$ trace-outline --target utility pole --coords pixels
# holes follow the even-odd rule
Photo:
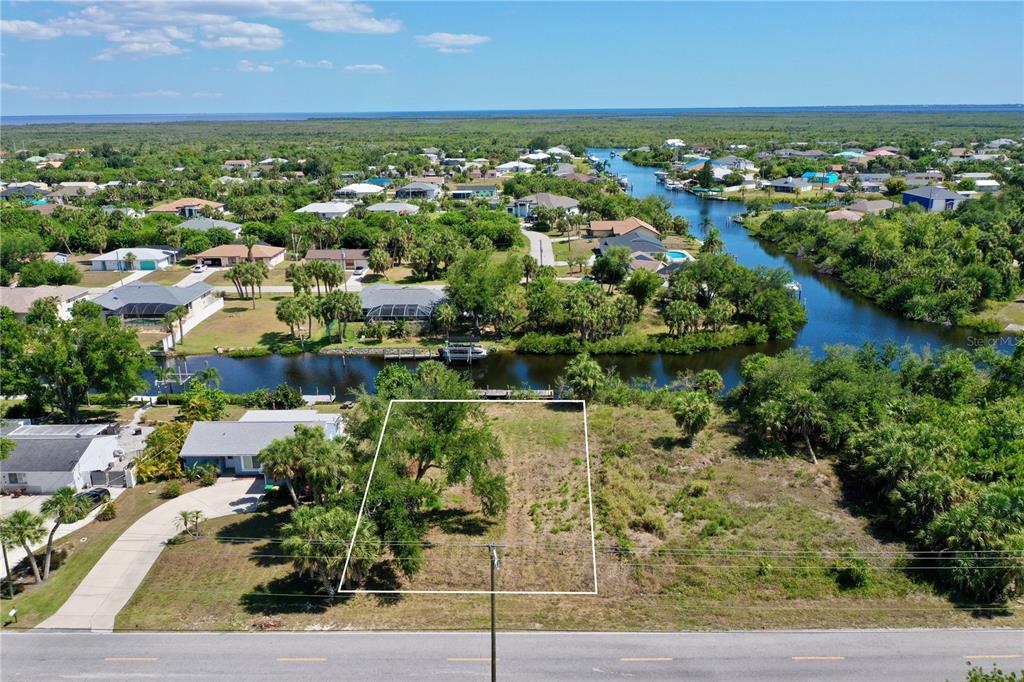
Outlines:
[[[491,628],[490,633],[491,655],[491,678],[492,682],[496,682],[497,678],[496,669],[496,572],[500,567],[500,561],[497,550],[505,546],[492,543],[480,546],[489,550],[490,556],[490,584]]]

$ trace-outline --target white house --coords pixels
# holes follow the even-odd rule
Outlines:
[[[6,307],[12,310],[19,319],[23,319],[35,301],[41,299],[52,299],[57,303],[58,315],[61,319],[71,319],[70,310],[74,303],[80,300],[85,300],[89,293],[89,289],[70,285],[44,285],[35,287],[0,287],[0,306]]]
[[[157,270],[166,268],[175,262],[177,256],[174,251],[164,249],[144,247],[133,247],[117,249],[93,258],[91,262],[91,269],[101,271]]]
[[[334,196],[348,197],[360,199],[378,194],[384,191],[384,188],[378,185],[367,183],[353,183],[334,191]]]
[[[115,435],[106,435],[106,425],[63,425],[59,426],[18,426],[12,429],[4,429],[4,436],[14,441],[15,447],[8,459],[0,461],[0,486],[5,491],[19,490],[33,494],[47,494],[67,485],[78,491],[91,485],[91,472],[107,470],[114,461],[117,439]]]
[[[551,159],[551,155],[544,152],[533,152],[520,156],[520,160],[527,161],[538,161],[542,162]]]
[[[676,138],[671,138],[664,141],[664,146],[671,148],[681,148],[686,146],[686,144],[683,140]]]
[[[311,213],[322,219],[327,219],[344,218],[353,209],[353,205],[342,201],[333,201],[329,202],[315,202],[300,208],[295,211],[297,213]]]
[[[984,192],[989,193],[998,191],[1001,187],[999,182],[993,179],[979,179],[974,181],[976,190],[979,192]]]
[[[495,167],[496,174],[500,176],[525,172],[530,172],[536,169],[534,165],[520,161],[511,161],[499,165]]]
[[[507,208],[508,212],[517,217],[523,219],[529,219],[536,208],[540,207],[563,210],[567,213],[578,213],[579,202],[573,198],[549,193],[536,193],[514,200]]]
[[[181,454],[184,465],[189,468],[202,464],[211,463],[218,467],[221,472],[244,476],[256,476],[262,473],[258,458],[258,453],[275,440],[293,436],[296,425],[321,426],[328,438],[335,438],[343,433],[340,415],[319,414],[314,410],[250,410],[238,421],[194,422],[182,447]]]

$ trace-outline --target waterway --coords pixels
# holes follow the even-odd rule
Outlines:
[[[608,162],[609,170],[630,180],[630,192],[638,197],[655,194],[669,200],[672,213],[688,219],[692,233],[699,237],[706,217],[719,230],[727,251],[746,267],[785,268],[801,288],[801,298],[807,309],[808,322],[793,340],[752,346],[741,346],[689,356],[650,354],[634,356],[609,356],[597,358],[604,367],[614,367],[625,379],[650,378],[659,385],[672,382],[677,373],[711,368],[720,371],[728,388],[737,384],[740,360],[754,352],[776,353],[794,346],[807,347],[815,356],[823,354],[827,345],[895,342],[917,352],[949,346],[966,347],[980,341],[972,330],[914,322],[882,309],[831,278],[816,273],[806,262],[779,252],[749,236],[743,227],[729,218],[745,211],[742,202],[703,200],[687,193],[669,191],[656,181],[653,168],[640,167],[611,154],[611,149],[590,149],[588,153]],[[225,391],[244,392],[285,382],[309,393],[334,393],[343,397],[359,386],[372,387],[372,379],[386,362],[378,358],[307,355],[236,359],[219,356],[190,357],[187,364],[191,372],[208,365],[220,371]],[[570,358],[559,356],[540,356],[499,353],[465,369],[479,387],[529,386],[537,389],[551,386]],[[1010,348],[1008,338],[1000,346]]]

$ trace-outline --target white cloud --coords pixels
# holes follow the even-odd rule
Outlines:
[[[195,98],[216,98],[223,97],[223,93],[217,92],[194,92],[190,95]]]
[[[41,91],[33,95],[34,98],[41,99],[56,99],[67,100],[71,99],[84,100],[109,99],[114,96],[112,92],[97,90],[91,90],[80,92],[58,91]]]
[[[250,61],[251,60],[240,60],[237,66],[237,70],[243,72],[251,72],[266,73],[273,72],[274,68],[267,64],[262,64]]]
[[[255,51],[275,50],[284,45],[284,35],[280,28],[244,19],[267,18],[300,22],[317,31],[354,33],[391,33],[401,30],[402,24],[398,19],[377,17],[370,5],[348,1],[322,0],[172,0],[119,0],[88,5],[44,22],[21,20],[0,20],[0,32],[18,38],[43,40],[69,36],[102,36],[115,45],[104,48],[95,58],[104,62],[122,55],[135,58],[180,54],[187,51],[183,43],[194,43],[204,48]]]
[[[58,37],[63,34],[59,29],[33,21],[25,20],[0,20],[0,33],[7,34],[17,37],[28,39],[50,39]]]
[[[420,46],[438,50],[443,53],[468,53],[472,47],[490,42],[491,37],[473,34],[456,34],[444,32],[436,32],[425,35],[419,35],[414,38]]]
[[[326,69],[332,69],[334,65],[331,61],[324,59],[319,60],[315,62],[308,62],[299,58],[293,62],[294,65],[301,68]]]
[[[36,90],[36,88],[29,86],[8,83],[4,82],[0,82],[0,90],[9,91],[31,91]]]
[[[180,97],[182,93],[171,90],[156,90],[154,91],[149,91],[136,93],[134,96],[144,98],[171,98]]]
[[[353,72],[371,72],[380,73],[386,71],[386,69],[383,65],[377,64],[349,64],[344,67],[346,71]]]

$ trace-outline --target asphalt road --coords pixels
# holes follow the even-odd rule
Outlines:
[[[918,681],[964,680],[968,660],[988,668],[995,664],[1005,671],[1021,670],[1024,663],[1024,630],[892,630],[870,631],[685,633],[498,633],[498,672],[501,679],[532,680],[588,680],[627,677],[646,680],[882,680]],[[489,640],[486,633],[401,633],[369,632],[297,633],[111,633],[7,632],[1,636],[2,680],[110,679],[209,680],[303,680],[486,679],[489,674]]]

